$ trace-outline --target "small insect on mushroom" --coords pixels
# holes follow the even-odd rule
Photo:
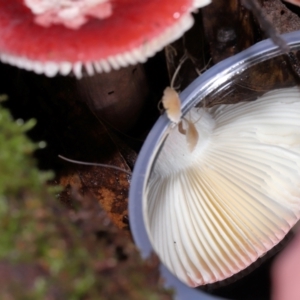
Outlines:
[[[183,135],[177,130],[171,130],[165,141],[153,168],[145,196],[145,217],[151,242],[155,250],[164,264],[182,281],[193,287],[212,283],[226,279],[246,268],[281,241],[300,217],[300,91],[299,87],[270,91],[256,101],[214,106],[205,110],[192,108],[189,114],[189,119],[194,125],[199,134],[199,140],[191,153]]]
[[[186,118],[182,118],[181,105],[180,99],[178,93],[171,87],[167,87],[164,91],[164,96],[163,94],[162,102],[163,106],[166,111],[167,117],[173,122],[178,125],[178,131],[182,134],[186,136],[186,141],[188,145],[190,152],[192,152],[196,145],[199,138],[198,132],[195,126],[191,121]],[[187,129],[183,129],[183,122],[186,122]]]
[[[167,117],[173,122],[177,124],[181,121],[182,114],[181,109],[181,104],[179,96],[175,89],[171,87],[167,87],[166,89],[165,87],[164,93],[162,98],[162,102],[163,106],[166,111]]]
[[[178,126],[178,131],[182,134],[186,136],[186,142],[191,153],[195,148],[199,138],[198,132],[193,122],[192,122],[186,118],[182,118],[181,103],[180,98],[178,92],[174,88],[174,83],[177,76],[183,64],[190,56],[186,53],[181,59],[173,75],[170,86],[165,88],[163,96],[161,101],[166,112],[168,118],[174,123]],[[200,75],[207,67],[210,62],[210,59],[208,63],[203,69],[204,70],[199,71],[198,75]],[[183,123],[186,123],[186,129],[183,128]]]

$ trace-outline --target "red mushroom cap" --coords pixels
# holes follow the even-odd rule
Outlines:
[[[54,76],[58,73],[66,75],[72,71],[79,79],[82,75],[83,66],[89,75],[104,71],[108,73],[111,69],[115,69],[140,62],[145,62],[147,58],[153,55],[167,44],[179,38],[193,23],[191,12],[197,8],[209,4],[212,0],[99,0],[111,6],[111,13],[107,13],[102,18],[97,16],[97,12],[92,10],[82,17],[85,19],[77,29],[67,27],[62,23],[40,25],[37,15],[33,13],[31,9],[25,5],[26,0],[0,0],[0,58],[3,62],[50,76]],[[60,0],[69,2],[74,0]]]

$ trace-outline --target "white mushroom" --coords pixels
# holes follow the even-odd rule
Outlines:
[[[144,206],[149,235],[155,249],[164,264],[183,281],[192,287],[223,280],[246,268],[280,242],[300,217],[300,89],[295,87],[272,91],[255,101],[229,105],[222,105],[205,110],[193,108],[187,117],[194,122],[199,134],[199,140],[193,152],[190,152],[184,136],[178,132],[177,128],[173,128],[165,142],[151,175]]]

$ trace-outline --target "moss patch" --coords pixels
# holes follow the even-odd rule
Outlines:
[[[133,300],[148,299],[171,299],[170,294],[157,285],[158,275],[157,267],[159,262],[154,258],[147,262],[143,262],[139,257],[137,250],[124,234],[115,228],[96,201],[91,197],[75,191],[74,201],[76,209],[68,209],[62,205],[55,196],[59,189],[49,188],[46,182],[53,177],[53,172],[41,172],[36,167],[36,163],[32,156],[33,152],[42,145],[31,142],[24,133],[34,127],[35,121],[31,120],[25,123],[20,120],[14,121],[8,111],[0,106],[0,248],[0,292],[2,299],[66,299],[70,300],[83,299],[110,299],[114,300],[129,299]],[[87,215],[96,213],[97,221],[92,223]]]

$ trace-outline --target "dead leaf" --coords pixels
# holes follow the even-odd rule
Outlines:
[[[274,0],[270,1],[264,0],[262,2],[262,9],[263,13],[267,16],[269,20],[277,31],[277,32],[281,34],[290,32],[295,31],[300,29],[300,20],[298,16],[290,10],[287,7],[281,0]]]
[[[239,0],[230,0],[226,1],[214,1],[209,5],[202,9],[203,14],[203,22],[206,36],[209,41],[210,51],[212,58],[214,64],[243,50],[254,44],[258,37],[255,36],[254,22],[252,16],[241,4]]]

